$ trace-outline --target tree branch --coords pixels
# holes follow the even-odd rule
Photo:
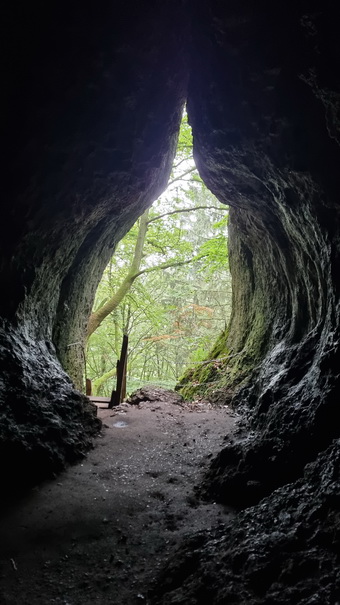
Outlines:
[[[178,181],[183,179],[184,176],[191,173],[196,170],[196,168],[195,166],[191,168],[184,172],[180,175],[179,176],[174,178],[170,181],[168,182],[167,187],[167,188],[174,183]]]
[[[112,369],[105,373],[101,376],[94,380],[92,382],[93,391],[94,395],[97,395],[100,388],[103,384],[116,375],[116,368],[112,368]]]
[[[104,304],[90,315],[88,322],[88,332],[87,337],[89,338],[102,322],[112,311],[116,309],[127,293],[131,288],[134,281],[138,275],[138,271],[142,261],[144,244],[148,226],[148,218],[149,208],[141,215],[140,219],[138,233],[134,251],[134,255],[128,272],[115,294]]]
[[[209,255],[206,254],[200,254],[202,255],[197,255],[191,258],[184,261],[168,261],[168,262],[141,270],[136,274],[132,278],[135,279],[141,275],[152,272],[158,270],[163,270],[168,268],[181,266],[200,260],[205,257]]]
[[[183,162],[192,160],[194,158],[190,157],[184,157],[186,158],[181,159],[178,163],[173,166],[173,170],[174,170],[180,166]]]
[[[159,250],[160,250],[165,256],[166,252],[163,246],[162,246],[153,239],[147,239],[146,242],[151,245],[155,248]]]
[[[206,209],[223,210],[225,209],[221,207],[211,206],[205,206],[201,205],[203,206],[199,206],[188,208],[184,208],[172,211],[159,215],[148,220],[148,224],[149,224],[166,216],[172,215],[180,213],[195,211],[201,209]]]

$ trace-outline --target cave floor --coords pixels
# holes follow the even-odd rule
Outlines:
[[[196,499],[194,488],[212,456],[220,450],[223,439],[234,427],[235,415],[227,407],[214,409],[208,403],[177,405],[161,401],[134,406],[123,404],[114,410],[100,410],[99,415],[104,423],[103,429],[88,457],[56,478],[35,488],[6,510],[0,522],[0,605],[42,604],[85,605],[92,603],[123,605],[148,602],[148,591],[168,555],[187,533],[223,523],[232,517],[234,511],[214,502],[205,503]]]

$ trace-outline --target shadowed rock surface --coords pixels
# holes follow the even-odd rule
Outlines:
[[[183,401],[182,396],[175,392],[169,389],[165,389],[155,385],[151,385],[140,388],[136,391],[127,399],[127,403],[137,405],[142,402],[149,402],[160,401],[168,403],[180,405]]]
[[[300,474],[305,463],[311,460],[337,436],[339,374],[336,369],[339,357],[339,278],[337,274],[339,237],[338,222],[339,171],[334,168],[340,159],[336,116],[339,109],[338,46],[334,26],[338,9],[329,5],[316,14],[301,2],[289,11],[263,2],[255,7],[243,1],[233,9],[216,1],[197,13],[194,60],[189,92],[189,112],[195,138],[196,160],[205,182],[219,198],[232,206],[230,221],[230,260],[233,279],[233,313],[227,339],[228,350],[238,353],[234,364],[257,367],[234,399],[234,405],[247,405],[244,438],[226,449],[214,464],[209,479],[218,497],[232,499],[246,505]],[[325,113],[326,88],[328,93],[328,109]]]
[[[2,456],[11,458],[11,470],[5,475],[16,483],[33,481],[53,471],[66,461],[72,461],[89,447],[91,434],[99,423],[93,419],[95,408],[75,390],[59,364],[58,358],[77,384],[81,386],[86,326],[98,282],[117,242],[165,187],[172,164],[185,94],[185,55],[182,50],[181,15],[166,2],[157,8],[119,2],[104,2],[99,10],[97,6],[70,4],[64,13],[62,3],[5,9],[3,22],[6,47],[4,74],[8,84],[4,143],[7,173],[2,189],[0,252],[2,284],[0,338],[2,373],[0,385],[0,428]]]
[[[233,279],[233,311],[229,328],[214,350],[231,353],[224,367],[227,402],[231,386],[239,385],[232,402],[243,415],[237,432],[213,461],[200,489],[204,496],[243,508],[233,526],[201,533],[187,542],[167,567],[155,593],[156,603],[323,603],[334,605],[340,598],[337,581],[339,534],[339,341],[340,47],[338,39],[339,7],[334,1],[297,1],[276,5],[267,0],[230,2],[202,0],[198,2],[104,3],[102,9],[70,6],[66,16],[60,5],[8,11],[4,37],[7,44],[8,111],[4,143],[8,168],[4,184],[0,243],[2,287],[0,335],[2,373],[0,385],[0,428],[2,461],[11,460],[11,471],[1,471],[6,482],[34,482],[84,453],[98,424],[90,405],[71,383],[61,366],[80,384],[85,328],[100,275],[118,240],[164,188],[171,167],[182,107],[187,96],[197,164],[204,182],[221,201],[230,204],[230,263]]]
[[[339,441],[335,441],[324,454],[320,455],[315,463],[306,466],[303,478],[295,483],[279,489],[255,507],[249,508],[238,516],[235,521],[215,530],[198,533],[178,549],[163,571],[152,603],[166,605],[181,603],[189,605],[203,605],[208,602],[219,604],[259,604],[288,603],[311,604],[327,603],[334,604],[338,602],[340,591],[339,564],[340,533],[339,512]],[[162,598],[157,598],[157,592],[162,594]]]

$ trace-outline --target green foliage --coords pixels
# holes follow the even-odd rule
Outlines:
[[[226,264],[228,256],[227,240],[226,236],[222,232],[220,234],[206,241],[201,245],[199,253],[205,256],[204,261],[201,266],[200,271],[205,271],[211,275],[217,271],[222,269],[223,271]]]
[[[192,131],[190,126],[188,122],[188,117],[186,112],[184,112],[179,133],[177,148],[177,152],[176,157],[174,162],[174,166],[176,166],[180,160],[184,158],[188,159],[192,159],[192,150],[193,146]]]
[[[112,375],[120,349],[123,333],[129,333],[128,382],[128,392],[147,382],[155,382],[163,386],[174,387],[179,377],[193,362],[198,363],[207,357],[217,334],[224,329],[229,317],[231,302],[231,285],[227,259],[227,207],[219,203],[201,181],[193,162],[191,130],[185,115],[179,137],[178,149],[168,189],[153,205],[148,214],[148,226],[144,242],[138,277],[134,281],[117,308],[107,316],[90,338],[87,353],[87,374],[97,388],[97,394],[109,394],[113,387],[114,379]],[[131,267],[140,225],[141,218],[120,242],[104,273],[97,292],[94,309],[101,309],[116,293]]]

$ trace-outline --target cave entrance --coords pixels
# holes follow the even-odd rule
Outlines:
[[[228,207],[220,203],[203,182],[198,173],[193,156],[192,132],[184,111],[172,172],[166,191],[146,210],[121,241],[105,270],[97,291],[94,305],[89,321],[86,354],[86,379],[91,382],[92,396],[110,397],[116,378],[116,366],[124,333],[129,336],[129,350],[127,364],[127,394],[131,393],[142,385],[155,384],[165,388],[173,388],[189,369],[201,366],[202,361],[209,360],[217,336],[225,331],[231,310],[231,281],[228,264],[227,238],[228,234]],[[199,388],[199,380],[194,376],[192,381],[186,379],[186,391],[190,386]],[[220,361],[214,358],[215,366]]]

